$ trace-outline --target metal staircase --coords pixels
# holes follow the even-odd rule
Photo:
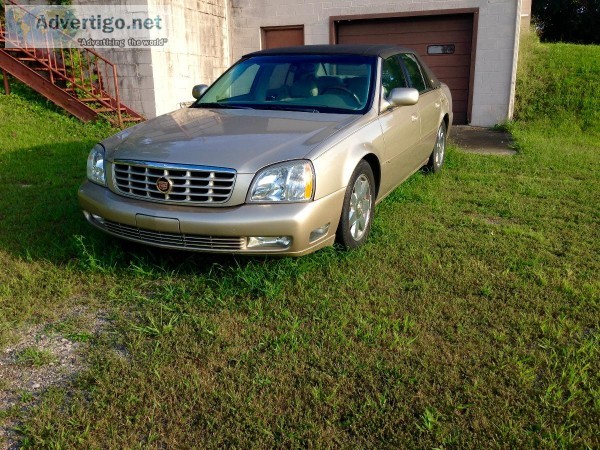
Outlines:
[[[138,122],[144,120],[143,116],[128,107],[120,101],[117,68],[114,64],[90,48],[55,48],[52,41],[52,34],[44,48],[37,47],[13,38],[7,34],[4,25],[4,17],[0,17],[0,66],[5,78],[5,90],[8,86],[5,73],[11,75],[81,120],[88,121],[103,117],[116,126],[122,127],[129,122]],[[7,4],[17,5],[13,0],[5,0]],[[1,7],[0,15],[4,16],[4,8]]]

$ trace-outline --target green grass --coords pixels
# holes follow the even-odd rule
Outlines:
[[[599,199],[600,132],[598,128],[600,47],[544,44],[529,43],[519,82],[519,119],[509,125],[520,151],[515,157],[480,156],[449,149],[447,165],[439,176],[416,175],[378,206],[372,236],[364,248],[348,253],[332,248],[298,259],[241,258],[159,251],[133,245],[120,245],[85,224],[77,206],[75,189],[84,176],[87,150],[110,130],[98,125],[84,125],[19,96],[0,97],[0,170],[3,186],[0,207],[0,346],[16,339],[16,330],[31,323],[69,323],[69,312],[79,306],[111,316],[109,327],[88,341],[88,368],[67,388],[50,389],[33,409],[7,416],[24,422],[19,428],[24,445],[39,448],[339,447],[356,448],[598,448],[600,405],[599,321],[600,273]]]
[[[56,359],[52,352],[34,347],[28,347],[19,352],[16,359],[18,363],[23,365],[39,367],[50,364],[56,360]]]

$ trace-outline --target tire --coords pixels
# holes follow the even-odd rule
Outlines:
[[[370,165],[364,159],[356,167],[350,179],[344,198],[341,216],[337,231],[337,240],[345,249],[350,250],[359,247],[364,244],[370,232],[373,218],[376,195],[375,185],[373,172]]]
[[[442,121],[438,130],[435,144],[431,154],[428,162],[425,167],[425,171],[428,172],[437,173],[441,171],[443,164],[445,160],[446,148],[447,128],[445,122]]]

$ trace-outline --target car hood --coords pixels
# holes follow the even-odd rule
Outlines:
[[[102,142],[107,150],[107,160],[123,159],[232,168],[241,173],[253,173],[265,166],[281,161],[303,158],[314,148],[334,133],[359,119],[361,115],[312,113],[307,112],[260,110],[185,108],[147,121],[123,131]]]

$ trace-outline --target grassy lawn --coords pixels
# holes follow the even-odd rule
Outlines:
[[[439,176],[415,175],[378,206],[372,237],[366,246],[349,254],[332,248],[298,259],[249,258],[168,252],[117,242],[86,225],[76,202],[76,189],[85,175],[86,154],[95,142],[113,131],[103,125],[82,125],[21,90],[0,100],[0,348],[14,348],[30,330],[76,343],[86,363],[72,378],[37,391],[20,387],[17,400],[0,412],[0,426],[13,427],[21,443],[36,448],[342,447],[347,448],[598,448],[600,407],[600,258],[600,47],[528,43],[519,81],[518,120],[510,125],[520,151],[515,157],[481,156],[450,148],[447,165]],[[47,349],[28,344],[15,358],[23,371],[54,363]],[[15,391],[9,380],[0,380],[0,390]]]

